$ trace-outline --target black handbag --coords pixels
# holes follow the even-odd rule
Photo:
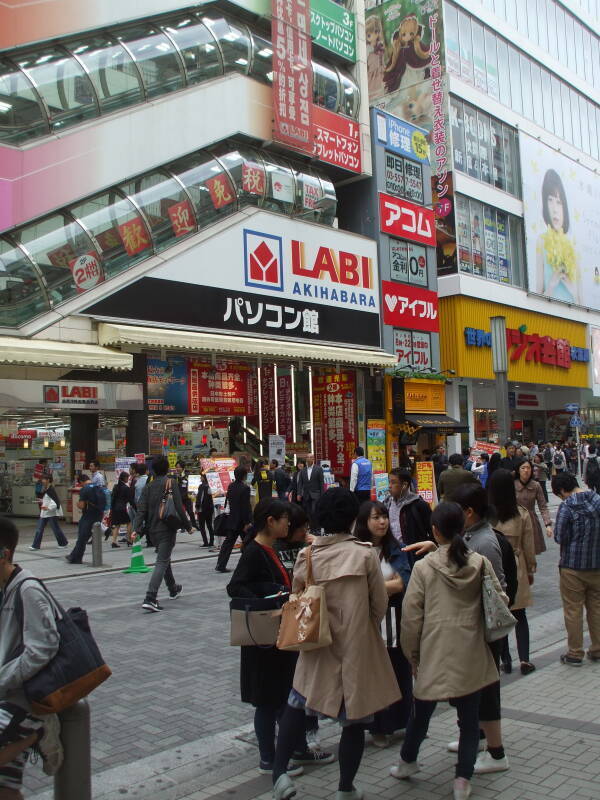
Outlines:
[[[57,713],[73,705],[79,700],[85,697],[108,678],[112,673],[102,656],[91,632],[86,611],[80,608],[71,608],[66,612],[47,589],[42,581],[36,578],[25,578],[20,584],[16,592],[15,610],[22,630],[24,621],[23,603],[20,589],[26,581],[33,580],[40,584],[52,602],[54,609],[57,629],[59,634],[59,648],[54,658],[43,667],[32,677],[24,682],[23,687],[34,714]],[[16,655],[23,652],[24,644]]]
[[[168,478],[165,484],[165,490],[162,498],[160,504],[158,516],[161,521],[172,531],[181,528],[183,523],[174,502],[173,495],[172,479]]]

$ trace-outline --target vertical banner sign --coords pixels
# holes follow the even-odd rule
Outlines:
[[[277,405],[278,425],[279,433],[285,440],[287,444],[293,442],[293,414],[292,391],[292,383],[291,368],[278,367],[277,376],[277,397],[278,401]]]
[[[153,358],[147,358],[147,400],[149,413],[159,413],[184,414],[188,413],[188,388],[186,358],[172,357],[165,361]]]
[[[276,434],[276,416],[275,393],[275,369],[273,365],[269,365],[261,367],[261,411],[262,433],[263,438]]]
[[[310,0],[272,0],[273,83],[273,139],[309,154],[313,154],[312,108],[313,84],[311,59],[312,55],[310,28]]]
[[[429,461],[416,462],[417,493],[432,507],[437,501],[434,476],[434,467],[433,462]]]
[[[318,460],[330,460],[332,472],[337,476],[349,476],[354,450],[358,442],[356,418],[357,413],[356,376],[353,371],[346,370],[339,372],[324,372],[313,376],[313,410],[315,455]]]
[[[386,472],[386,429],[384,420],[368,420],[367,425],[367,455],[372,464],[374,473]]]

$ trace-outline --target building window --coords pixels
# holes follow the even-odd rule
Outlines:
[[[432,364],[431,351],[431,335],[427,333],[418,332],[407,330],[394,329],[394,350],[397,355],[399,366],[413,368],[419,370],[423,370],[431,368]]]
[[[392,280],[423,286],[428,285],[426,248],[406,241],[390,238],[390,254],[391,276]]]

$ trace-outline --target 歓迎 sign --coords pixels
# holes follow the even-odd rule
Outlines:
[[[383,306],[383,318],[384,324],[416,330],[439,332],[438,305],[438,295],[430,290],[383,280],[382,284]]]
[[[361,166],[360,132],[358,122],[347,117],[336,114],[314,104],[313,109],[313,123],[315,146],[315,154],[318,159],[355,173],[361,174]]]
[[[356,62],[356,27],[354,14],[346,10],[343,6],[329,0],[311,0],[310,6],[311,26],[311,33],[314,43],[352,62]]]
[[[313,79],[311,59],[312,53],[310,30],[310,14],[309,5],[303,0],[272,0],[273,90],[273,139],[312,155],[313,149],[312,122],[312,89]]]
[[[436,246],[436,240],[434,212],[430,209],[416,205],[405,199],[401,199],[382,192],[379,194],[380,232],[426,245]]]
[[[383,143],[387,149],[398,155],[420,162],[426,162],[429,158],[429,147],[426,136],[426,132],[390,114],[378,109],[373,109],[377,140]]]

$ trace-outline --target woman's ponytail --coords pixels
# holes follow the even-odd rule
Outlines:
[[[448,553],[449,560],[455,563],[458,568],[461,568],[467,565],[468,561],[467,557],[468,549],[463,537],[460,533],[454,533],[450,542]]]
[[[444,542],[449,544],[448,557],[458,568],[464,567],[468,562],[467,556],[468,548],[462,536],[464,524],[464,514],[461,506],[454,502],[445,501],[437,505],[432,514],[431,523],[443,538]]]

